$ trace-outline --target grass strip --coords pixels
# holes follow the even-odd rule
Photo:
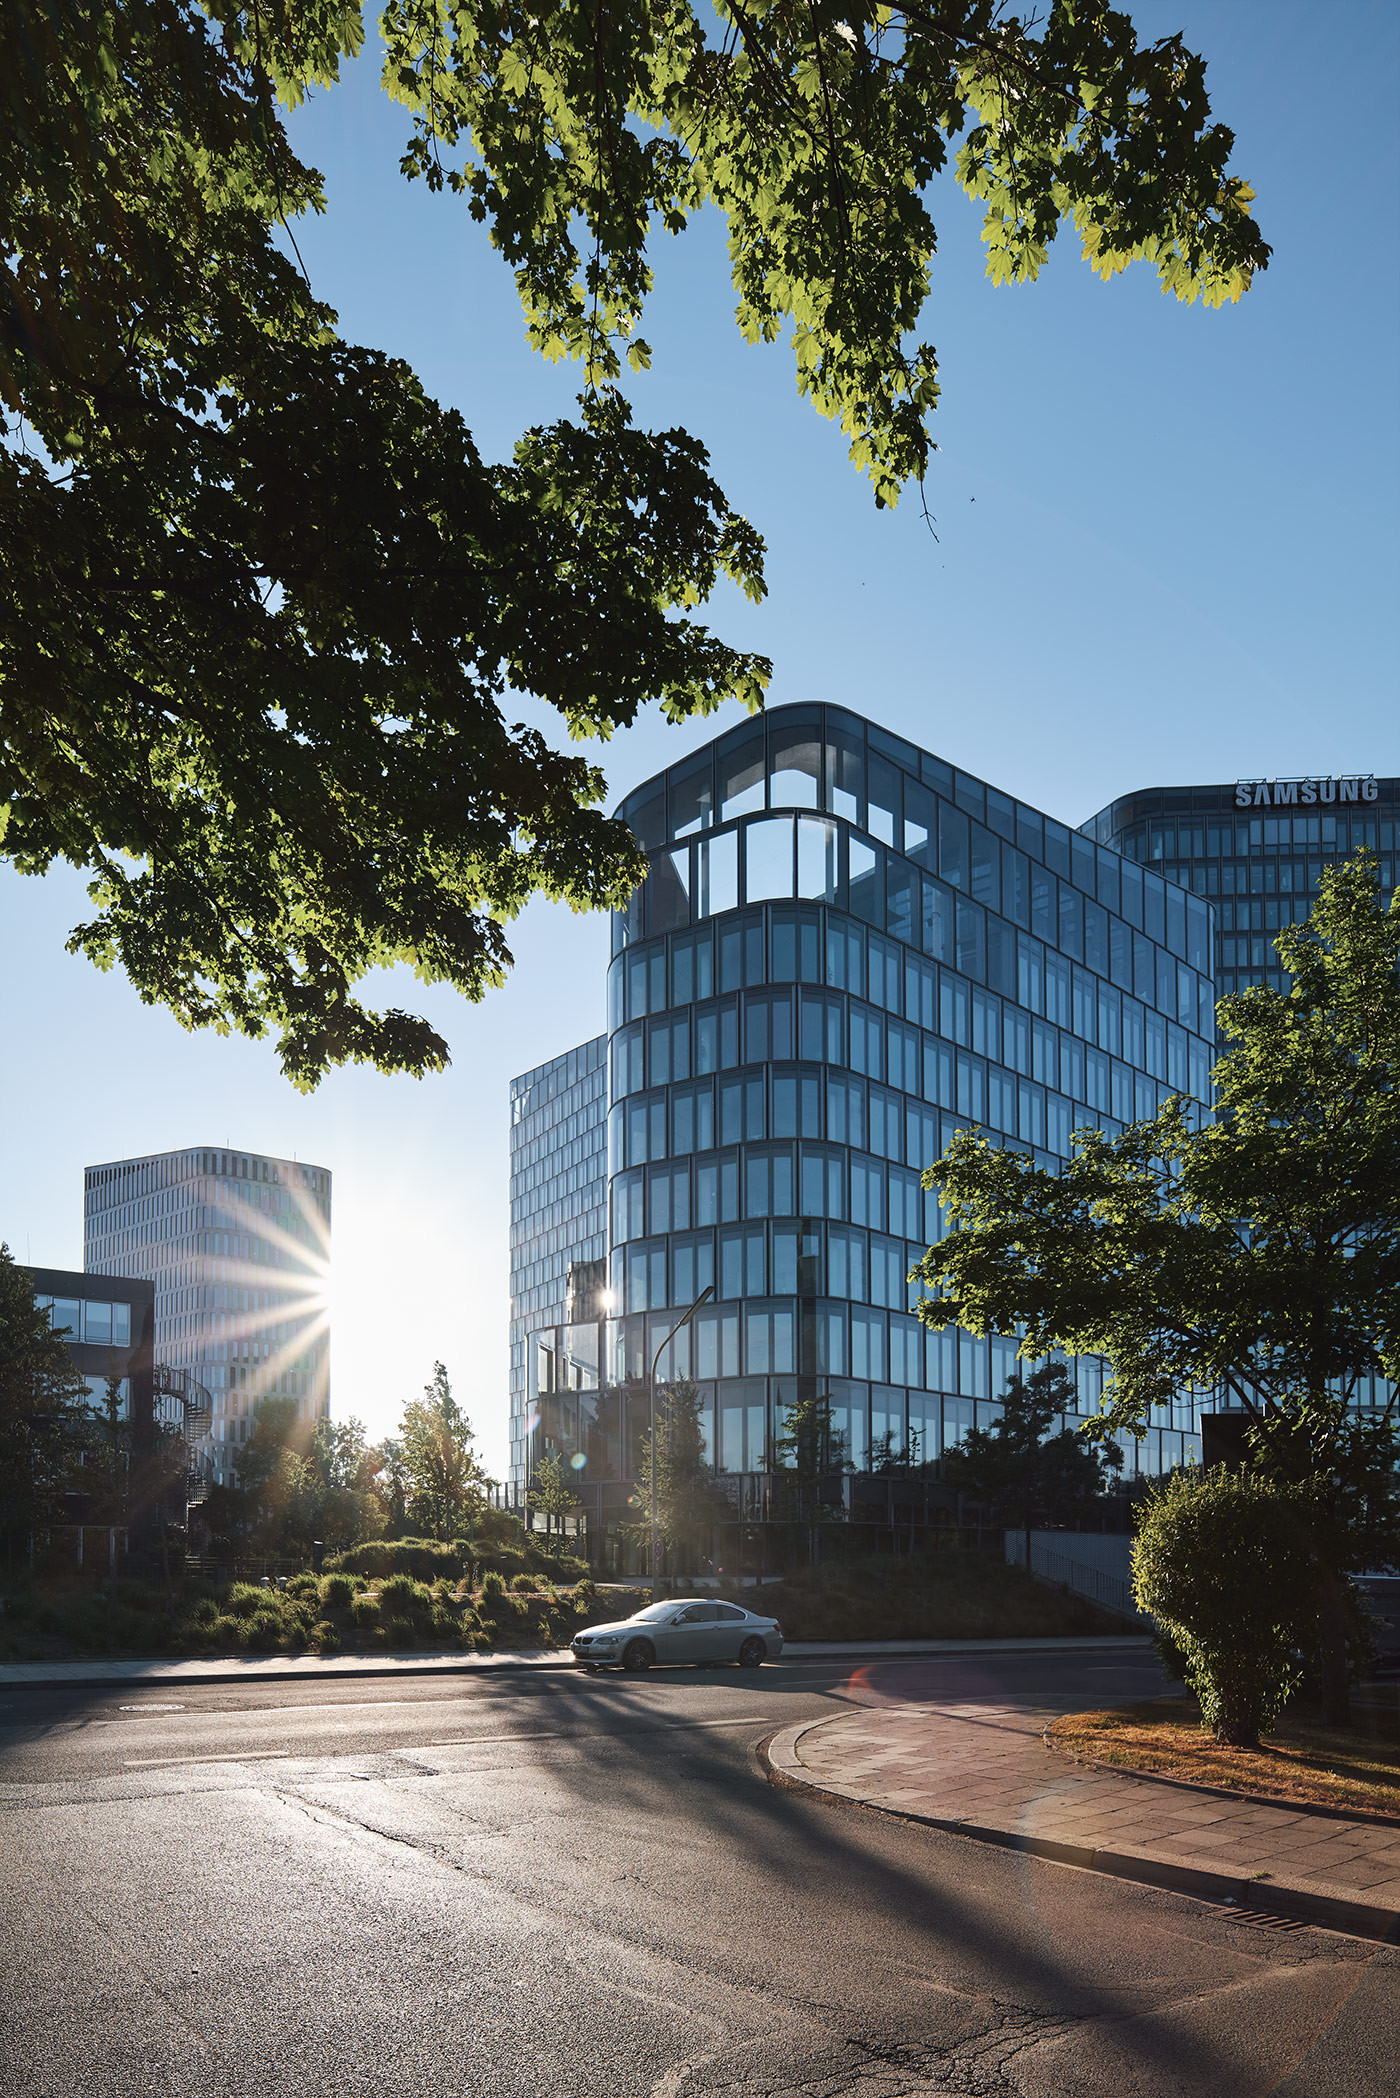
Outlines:
[[[1202,1729],[1195,1699],[1182,1696],[1062,1716],[1047,1731],[1047,1738],[1057,1747],[1099,1764],[1282,1801],[1322,1805],[1345,1812],[1400,1815],[1400,1693],[1394,1686],[1368,1686],[1356,1701],[1353,1729],[1324,1727],[1316,1710],[1302,1704],[1288,1707],[1275,1733],[1256,1749],[1227,1748]]]

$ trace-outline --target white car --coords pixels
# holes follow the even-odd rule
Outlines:
[[[656,1663],[703,1666],[732,1662],[752,1668],[781,1654],[784,1639],[779,1621],[752,1613],[732,1603],[691,1598],[654,1603],[627,1620],[588,1628],[570,1642],[576,1664],[592,1673],[608,1665],[639,1673]]]

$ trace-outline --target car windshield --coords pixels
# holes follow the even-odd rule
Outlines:
[[[632,1622],[662,1621],[670,1617],[677,1606],[672,1603],[655,1603],[636,1613]]]

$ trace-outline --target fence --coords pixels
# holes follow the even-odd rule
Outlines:
[[[1144,1627],[1150,1623],[1134,1602],[1129,1574],[1130,1539],[1125,1536],[1064,1532],[1032,1532],[1030,1571],[1035,1577],[1070,1591]],[[1025,1542],[1023,1532],[1005,1532],[1005,1556],[1009,1564],[1025,1566]]]

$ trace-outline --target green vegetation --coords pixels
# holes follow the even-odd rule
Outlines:
[[[845,1565],[803,1569],[782,1580],[731,1591],[735,1601],[780,1620],[786,1640],[806,1640],[1040,1637],[1131,1634],[1132,1626],[1086,1600],[1057,1591],[989,1553],[950,1550],[912,1558],[881,1557]]]
[[[1324,871],[1311,918],[1278,933],[1274,943],[1292,984],[1286,994],[1259,987],[1221,1001],[1217,1012],[1231,1048],[1215,1065],[1216,1117],[1210,1122],[1181,1097],[1118,1135],[1079,1130],[1074,1158],[1054,1173],[971,1132],[960,1133],[925,1182],[940,1189],[947,1229],[918,1270],[933,1293],[918,1309],[929,1325],[1023,1334],[1022,1353],[1041,1357],[1056,1348],[1105,1356],[1110,1370],[1096,1432],[1138,1432],[1179,1393],[1211,1394],[1249,1417],[1248,1461],[1281,1485],[1299,1488],[1300,1549],[1315,1568],[1324,1705],[1329,1724],[1348,1723],[1348,1571],[1400,1565],[1397,1410],[1400,1364],[1400,890],[1384,905],[1372,853]],[[1389,1380],[1389,1402],[1373,1410],[1358,1405]]]
[[[1063,0],[1027,22],[977,0],[866,11],[808,7],[487,7],[478,0],[391,0],[382,17],[385,91],[409,112],[404,173],[459,192],[514,271],[535,347],[584,364],[580,418],[526,431],[508,462],[486,466],[459,414],[441,407],[402,361],[342,339],[299,264],[294,221],[326,207],[321,177],[292,153],[280,111],[335,85],[366,35],[361,0],[139,0],[101,10],[47,0],[0,11],[0,573],[0,850],[21,872],[41,874],[59,858],[90,872],[93,913],[68,942],[190,1026],[275,1038],[285,1072],[303,1088],[349,1059],[421,1075],[447,1063],[448,1045],[425,1017],[360,1001],[365,977],[398,964],[480,999],[511,965],[505,927],[537,893],[589,910],[623,902],[647,865],[626,825],[602,813],[603,773],[513,718],[520,692],[553,709],[568,737],[605,740],[655,699],[672,721],[763,698],[770,664],[726,645],[692,617],[723,580],[763,597],[762,542],[710,477],[704,447],[684,430],[636,431],[616,378],[651,359],[639,332],[654,228],[674,237],[707,205],[727,219],[739,325],[751,342],[792,333],[799,391],[841,426],[882,504],[925,471],[939,386],[933,348],[912,338],[929,293],[934,231],[924,193],[946,167],[980,207],[993,282],[1033,279],[1064,220],[1104,278],[1144,256],[1178,299],[1237,300],[1268,259],[1224,125],[1212,122],[1203,62],[1174,35],[1142,46],[1122,11]]]
[[[1199,1702],[1203,1725],[1227,1746],[1256,1747],[1262,1733],[1272,1733],[1285,1703],[1299,1685],[1319,1646],[1321,1572],[1310,1541],[1317,1524],[1308,1488],[1277,1481],[1259,1471],[1215,1468],[1178,1473],[1144,1500],[1132,1553],[1133,1584],[1139,1606],[1157,1620],[1181,1674]]]
[[[581,1626],[626,1614],[644,1599],[638,1594],[602,1596],[586,1576],[567,1584],[533,1580],[528,1591],[509,1591],[499,1573],[487,1572],[478,1588],[458,1578],[423,1580],[401,1570],[381,1578],[361,1578],[342,1572],[292,1577],[282,1589],[239,1580],[221,1588],[196,1580],[176,1582],[173,1603],[158,1584],[124,1579],[114,1599],[104,1590],[72,1584],[43,1592],[26,1587],[6,1595],[0,1619],[0,1661],[112,1654],[208,1656],[285,1653],[365,1653],[412,1649],[473,1652],[563,1647]]]

